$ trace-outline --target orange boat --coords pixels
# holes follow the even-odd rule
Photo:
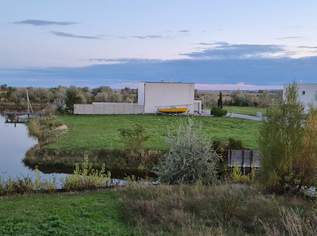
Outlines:
[[[164,113],[184,113],[188,111],[188,108],[184,107],[172,107],[168,108],[159,108],[159,112]]]

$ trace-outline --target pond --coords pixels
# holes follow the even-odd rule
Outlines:
[[[34,179],[36,175],[36,171],[33,170],[24,165],[23,160],[27,151],[38,142],[33,138],[28,135],[28,131],[26,125],[22,124],[6,124],[3,116],[0,116],[0,177],[3,179],[25,177],[29,177]],[[41,179],[50,179],[55,178],[58,185],[60,185],[62,178],[66,175],[62,174],[50,174],[40,173]]]

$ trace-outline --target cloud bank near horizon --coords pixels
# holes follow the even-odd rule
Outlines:
[[[280,58],[270,59],[266,58],[252,59],[234,59],[220,60],[206,59],[202,60],[192,59],[162,60],[139,60],[135,59],[131,60],[126,59],[125,63],[96,64],[84,67],[66,68],[43,68],[21,69],[14,69],[0,70],[0,84],[6,84],[16,86],[38,86],[51,87],[61,85],[67,86],[72,85],[94,87],[103,85],[116,86],[120,84],[136,83],[142,81],[160,81],[183,82],[191,82],[199,84],[237,84],[241,83],[259,86],[280,86],[291,82],[316,83],[317,66],[317,56],[297,59],[287,58]]]
[[[268,88],[279,88],[284,84],[295,82],[312,83],[317,82],[317,56],[296,58],[292,57],[295,53],[288,50],[282,45],[234,44],[230,44],[226,42],[218,42],[214,43],[199,43],[209,47],[188,53],[181,53],[185,57],[181,59],[171,59],[167,60],[157,59],[117,58],[91,58],[86,61],[92,63],[91,65],[80,67],[68,67],[12,69],[0,69],[0,84],[7,84],[15,86],[40,86],[49,87],[61,85],[66,86],[73,85],[95,87],[104,85],[113,86],[119,86],[125,84],[135,84],[141,81],[159,81],[182,82],[190,82],[198,84],[217,84],[222,88],[232,88],[240,85],[244,88],[257,88],[261,86]],[[69,34],[64,32],[52,31],[57,35],[61,37],[73,37],[85,39],[99,39],[98,36],[79,35]],[[301,46],[308,50],[316,51],[315,46]]]
[[[196,51],[187,53],[180,54],[190,58],[197,59],[238,59],[259,58],[269,58],[278,56],[279,57],[288,57],[288,52],[285,47],[280,45],[266,44],[230,44],[226,42],[217,42],[215,43],[199,43],[199,45],[205,46],[209,46],[208,48],[200,51]]]

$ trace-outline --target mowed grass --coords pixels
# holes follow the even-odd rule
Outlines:
[[[243,114],[248,115],[252,115],[254,116],[258,113],[256,112],[261,112],[264,116],[267,108],[256,107],[238,106],[225,106],[224,109],[226,109],[228,112],[235,113]]]
[[[146,148],[154,150],[167,150],[166,138],[169,132],[174,132],[182,120],[187,119],[187,117],[173,116],[137,115],[110,115],[108,116],[59,116],[58,120],[68,126],[69,130],[64,134],[58,137],[57,141],[49,145],[48,148],[60,150],[75,151],[84,150],[89,151],[105,149],[122,149],[124,147],[120,139],[119,128],[131,128],[136,123],[140,124],[144,127],[149,138],[146,142]],[[204,134],[209,138],[215,140],[226,140],[232,138],[242,141],[244,145],[250,148],[257,148],[257,135],[260,122],[251,121],[228,118],[198,117],[193,117],[197,124],[201,125]]]
[[[121,214],[120,204],[118,200],[119,193],[114,191],[104,191],[104,192],[53,194],[37,194],[26,196],[4,197],[0,199],[0,235],[84,235],[132,235],[131,230],[123,221]]]

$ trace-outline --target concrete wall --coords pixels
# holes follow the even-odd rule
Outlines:
[[[97,115],[114,114],[142,114],[144,110],[144,106],[136,104],[130,103],[95,103],[91,104],[75,104],[74,107],[74,114],[87,114],[85,115],[93,114]]]
[[[310,106],[317,108],[317,84],[298,84],[298,93],[299,101],[304,105],[306,113],[308,111]],[[283,95],[285,99],[285,97],[286,87],[287,89],[288,85],[284,87]]]
[[[185,107],[189,108],[189,113],[194,113],[194,84],[178,83],[148,83],[144,83],[144,113],[156,113],[160,107],[173,107],[171,106],[180,107]]]

